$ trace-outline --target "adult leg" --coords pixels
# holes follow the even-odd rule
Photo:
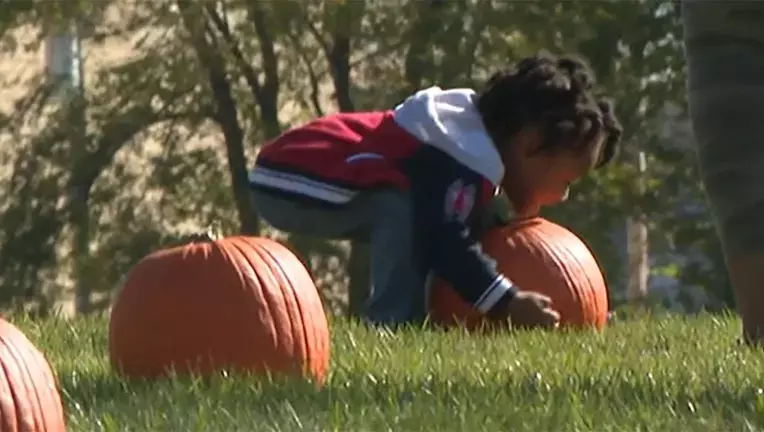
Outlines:
[[[746,341],[755,343],[764,341],[764,2],[748,1],[714,1],[684,0],[682,12],[685,26],[685,41],[689,72],[689,96],[690,112],[697,143],[701,171],[719,232],[742,320]]]

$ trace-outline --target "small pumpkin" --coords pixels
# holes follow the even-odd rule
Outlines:
[[[600,267],[591,251],[581,239],[568,229],[543,218],[538,217],[513,221],[503,226],[495,227],[486,231],[481,242],[483,250],[496,260],[498,270],[522,289],[539,292],[550,297],[554,307],[561,315],[561,327],[603,329],[606,323],[609,305],[607,286]],[[461,325],[471,330],[484,329],[495,329],[500,323],[492,322],[463,300],[450,285],[442,280],[435,280],[430,293],[430,314],[432,322],[446,327]]]
[[[310,275],[299,259],[282,244],[266,238],[237,236],[218,239],[197,238],[186,244],[155,252],[142,259],[129,273],[111,311],[109,327],[109,347],[111,364],[126,377],[139,378],[161,377],[169,373],[206,375],[223,369],[249,373],[294,374],[311,377],[322,383],[329,368],[329,330],[321,299]]]
[[[50,367],[44,356],[19,329],[10,323],[0,318],[0,432],[62,432],[66,430],[64,414],[56,380]]]

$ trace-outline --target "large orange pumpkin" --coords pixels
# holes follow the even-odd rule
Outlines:
[[[482,239],[483,250],[497,261],[497,268],[520,288],[548,295],[553,300],[553,307],[561,314],[561,327],[590,327],[601,329],[606,325],[608,309],[608,291],[600,268],[593,254],[580,238],[564,227],[540,217],[515,221],[505,226],[494,228],[486,232]],[[432,322],[445,326],[462,325],[472,331],[481,328],[494,329],[498,323],[491,322],[462,299],[450,285],[441,280],[436,280],[431,290],[430,301],[430,313]]]
[[[63,409],[56,381],[49,365],[42,353],[33,345],[21,331],[6,321],[0,318],[0,432],[62,432],[66,430]]]
[[[163,376],[171,371],[180,374],[192,373],[204,375],[222,370],[250,373],[265,373],[309,376],[321,383],[327,374],[329,361],[329,336],[327,320],[319,294],[308,272],[299,259],[283,245],[270,239],[240,236],[192,243],[150,254],[139,262],[130,272],[111,312],[109,335],[110,360],[117,370],[129,377],[149,378]]]

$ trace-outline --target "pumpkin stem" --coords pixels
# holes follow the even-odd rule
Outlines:
[[[184,236],[180,238],[178,243],[183,244],[194,243],[213,242],[220,239],[224,238],[224,236],[219,228],[211,225],[204,231],[189,234]]]

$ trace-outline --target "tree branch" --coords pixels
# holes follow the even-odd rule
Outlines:
[[[401,37],[401,39],[394,43],[386,46],[381,47],[373,51],[364,54],[358,58],[351,60],[350,65],[351,69],[359,65],[369,61],[375,60],[376,57],[388,55],[401,48],[406,46],[410,43],[410,39],[405,37]]]
[[[237,65],[241,70],[245,80],[250,88],[253,95],[259,102],[263,97],[263,89],[256,72],[250,63],[245,60],[243,52],[237,39],[233,35],[228,24],[225,20],[212,5],[208,5],[205,9],[210,20],[216,29],[221,35],[225,41]]]
[[[178,1],[178,7],[182,14],[185,25],[191,35],[193,46],[202,65],[207,71],[208,80],[215,104],[215,119],[219,125],[225,138],[227,160],[240,224],[240,229],[243,234],[255,235],[259,233],[259,222],[255,212],[250,193],[246,163],[243,144],[244,138],[244,132],[238,120],[238,109],[231,84],[225,66],[225,59],[217,49],[203,35],[194,25],[196,22],[189,3]],[[208,19],[203,25],[207,32],[211,32]]]
[[[326,40],[323,37],[320,32],[317,28],[313,23],[307,13],[302,13],[303,22],[307,28],[309,32],[315,39],[322,49],[327,58],[330,56],[330,47]]]
[[[268,27],[266,13],[263,9],[261,2],[255,1],[248,2],[250,16],[253,21],[260,46],[263,62],[263,69],[265,76],[264,88],[268,89],[274,96],[277,92],[279,85],[278,62],[274,47],[274,39]]]
[[[119,114],[112,114],[108,122],[101,127],[102,132],[100,136],[95,142],[95,151],[91,152],[76,162],[69,184],[82,190],[89,190],[104,169],[111,164],[117,152],[144,130],[156,124],[168,121],[186,119],[196,115],[191,113],[176,113],[168,111],[157,112],[149,106],[141,104],[134,106]]]
[[[258,74],[251,64],[245,60],[241,45],[230,29],[224,18],[212,7],[208,5],[205,9],[208,18],[222,36],[249,86],[259,107],[268,138],[275,136],[281,131],[278,119],[278,93],[279,85],[278,64],[273,40],[266,26],[266,18],[260,2],[249,2],[248,7],[253,20],[260,44],[263,61],[263,68],[265,79],[262,84],[258,78]]]
[[[332,76],[335,88],[337,101],[340,111],[345,112],[351,112],[356,110],[350,93],[351,89],[349,55],[350,57],[350,37],[343,34],[335,34],[333,38],[333,45],[329,53],[329,60],[331,64]]]
[[[353,102],[350,96],[350,44],[351,38],[346,29],[346,23],[344,23],[352,17],[342,17],[338,20],[344,22],[332,30],[332,39],[330,43],[323,37],[318,29],[310,19],[307,13],[302,14],[303,21],[309,32],[320,46],[325,55],[330,67],[332,79],[335,89],[335,95],[340,111],[345,112],[355,111]]]
[[[281,127],[279,119],[278,99],[280,84],[278,69],[278,60],[275,53],[274,40],[268,27],[268,18],[262,2],[251,0],[248,4],[249,15],[253,22],[259,43],[262,60],[262,67],[265,77],[263,85],[263,97],[259,102],[260,112],[266,134],[266,139],[273,138],[281,133]]]
[[[296,52],[307,68],[308,76],[311,89],[311,93],[310,97],[311,103],[315,111],[318,116],[325,116],[324,111],[320,99],[319,79],[298,37],[291,32],[287,35],[292,42]]]

